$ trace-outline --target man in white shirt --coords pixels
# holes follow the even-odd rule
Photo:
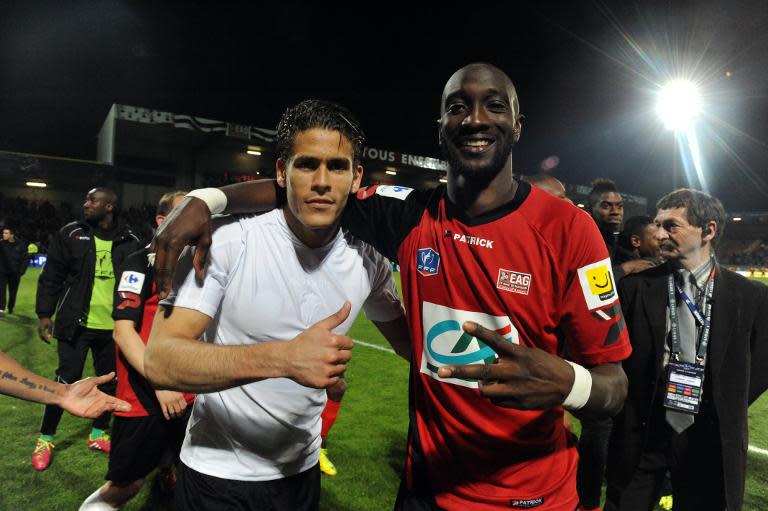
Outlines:
[[[357,191],[362,175],[361,157],[364,133],[348,110],[331,103],[309,100],[287,110],[278,126],[277,184],[287,192],[283,208],[260,216],[229,217],[219,220],[208,257],[209,266],[201,287],[192,270],[193,253],[183,255],[175,293],[164,303],[171,314],[157,314],[145,357],[145,371],[150,381],[158,387],[198,393],[181,452],[182,467],[176,491],[176,509],[246,509],[298,511],[317,509],[320,490],[318,460],[320,445],[320,415],[326,401],[325,389],[340,379],[351,356],[352,340],[344,335],[362,307],[400,354],[408,353],[407,326],[387,260],[368,245],[339,230],[339,218],[349,195]]]

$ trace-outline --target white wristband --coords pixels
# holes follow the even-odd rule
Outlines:
[[[209,209],[212,215],[223,213],[227,205],[227,199],[225,194],[219,188],[205,188],[193,190],[187,194],[187,197],[195,197],[205,202]]]
[[[562,406],[568,410],[573,411],[579,410],[585,406],[591,394],[592,380],[591,374],[587,369],[580,365],[570,361],[566,361],[574,370],[575,375],[573,385],[570,392],[564,401]]]

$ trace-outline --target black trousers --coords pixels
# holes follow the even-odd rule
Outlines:
[[[725,510],[725,495],[721,445],[719,439],[719,428],[717,418],[712,415],[698,415],[694,424],[681,434],[676,433],[664,420],[662,413],[655,413],[650,439],[630,482],[625,488],[614,487],[609,481],[604,511],[649,511],[654,509],[668,470],[671,476],[672,490],[675,511]]]
[[[16,273],[0,273],[0,310],[5,310],[7,305],[7,311],[12,312],[15,306],[16,298],[21,277],[21,275]],[[8,289],[8,298],[6,303],[6,286]]]
[[[116,354],[111,330],[96,330],[79,327],[71,340],[57,340],[57,346],[59,365],[56,371],[56,381],[63,383],[73,383],[81,378],[89,348],[92,352],[95,374],[102,375],[114,371],[116,366]],[[44,435],[54,435],[63,413],[61,408],[51,405],[46,405],[40,431]],[[93,426],[100,429],[108,429],[112,413],[106,413],[93,421]],[[114,381],[99,387],[103,392],[114,395],[116,388]]]
[[[280,479],[268,481],[237,481],[219,478],[200,473],[180,463],[174,499],[175,508],[179,511],[306,511],[315,511],[319,510],[320,486],[320,473],[319,464],[301,473]]]
[[[582,419],[581,424],[582,428],[577,447],[579,455],[577,474],[577,491],[582,506],[589,509],[599,507],[608,453],[608,446],[613,424],[613,419],[609,417],[596,419]]]

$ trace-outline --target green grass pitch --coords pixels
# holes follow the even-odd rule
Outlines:
[[[340,472],[335,478],[323,477],[321,507],[325,511],[381,511],[391,509],[397,490],[405,453],[407,426],[407,363],[389,352],[358,344],[354,350],[353,360],[347,373],[348,389],[337,421],[328,438],[329,453]],[[55,442],[54,462],[45,472],[36,473],[31,466],[30,457],[36,440],[43,406],[0,396],[0,510],[37,511],[76,510],[84,498],[102,484],[107,465],[107,456],[86,449],[86,438],[91,422],[64,414]],[[0,320],[0,349],[21,362],[24,366],[49,377],[53,376],[56,365],[55,345],[46,345],[37,338],[34,311],[34,293],[39,270],[29,270],[23,278],[15,315]],[[768,455],[753,452],[749,455],[746,506],[748,510],[768,509]],[[750,409],[750,444],[768,451],[768,397],[763,397]],[[356,320],[350,334],[353,338],[382,347],[388,345],[369,321],[363,315]],[[152,493],[150,478],[142,491],[124,510],[160,510],[171,509]],[[86,367],[86,374],[93,374],[90,360]]]

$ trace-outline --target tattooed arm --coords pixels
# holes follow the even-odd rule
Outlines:
[[[114,378],[114,372],[97,378],[88,378],[70,385],[58,383],[38,375],[24,368],[17,362],[0,351],[0,393],[22,399],[40,403],[57,405],[76,416],[96,418],[106,411],[130,411],[130,405],[98,390],[97,385],[106,383]]]

